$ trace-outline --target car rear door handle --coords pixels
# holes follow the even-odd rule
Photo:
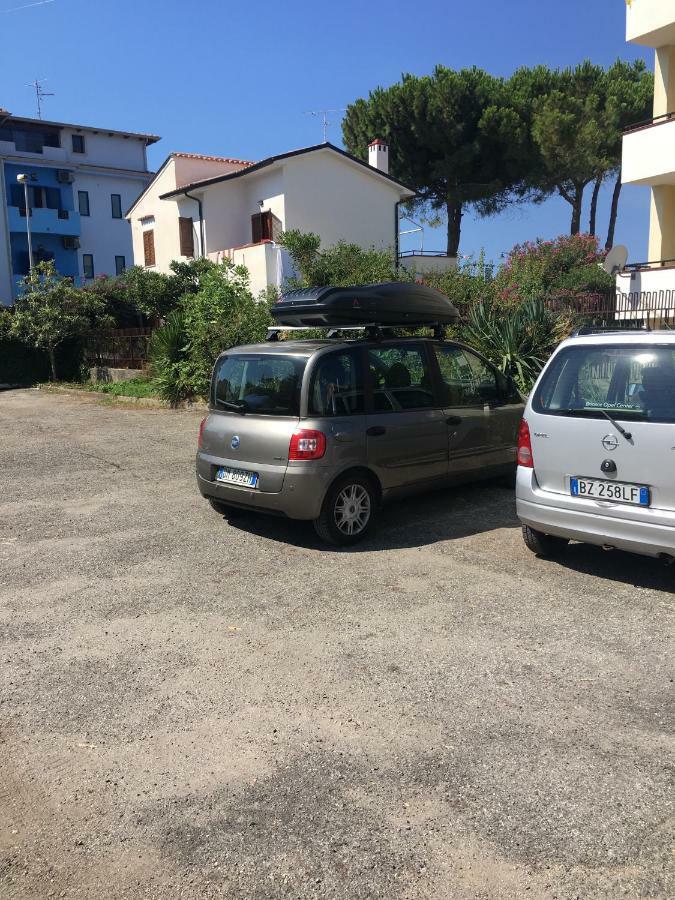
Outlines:
[[[366,432],[367,436],[383,436],[386,432],[386,428],[383,426],[370,426]]]
[[[451,416],[446,419],[446,425],[452,425],[456,426],[462,424],[462,418],[458,416]]]

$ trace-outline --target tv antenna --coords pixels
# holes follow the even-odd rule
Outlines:
[[[37,115],[39,119],[42,119],[42,100],[46,97],[56,96],[53,92],[48,92],[43,89],[42,84],[47,79],[35,79],[35,81],[27,85],[35,90],[37,107]]]
[[[345,111],[345,108],[332,108],[326,109],[305,112],[306,115],[311,115],[322,120],[323,134],[323,142],[327,143],[327,129],[332,124],[328,117],[328,113],[340,112]]]

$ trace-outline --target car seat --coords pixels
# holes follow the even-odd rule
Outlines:
[[[675,371],[669,366],[657,364],[643,369],[642,374],[642,389],[640,397],[645,409],[653,416],[657,418],[675,418]]]
[[[408,369],[402,362],[395,362],[387,371],[385,377],[385,387],[393,389],[411,387],[411,377]]]

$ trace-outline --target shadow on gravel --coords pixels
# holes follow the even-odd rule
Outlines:
[[[560,557],[549,564],[581,573],[646,589],[675,593],[675,565],[668,565],[660,560],[616,550],[606,552],[599,547],[587,544],[573,543],[568,546]]]
[[[520,527],[515,512],[515,498],[512,490],[488,482],[420,495],[387,504],[381,512],[372,534],[355,546],[344,548],[329,548],[318,539],[310,522],[296,521],[238,510],[224,516],[232,527],[273,540],[299,547],[321,549],[331,552],[367,552],[420,547],[498,529]]]

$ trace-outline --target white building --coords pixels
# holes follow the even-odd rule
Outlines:
[[[651,121],[636,124],[623,138],[622,179],[623,184],[638,184],[650,187],[650,225],[648,259],[644,262],[630,265],[617,276],[617,309],[623,318],[633,318],[632,311],[640,309],[639,318],[672,318],[675,314],[675,2],[671,0],[633,0],[627,8],[627,41],[655,49],[655,88],[653,117]]]
[[[227,258],[248,268],[254,295],[269,285],[280,286],[288,273],[285,254],[275,241],[281,231],[295,229],[318,234],[324,248],[343,240],[367,248],[390,249],[393,255],[398,249],[398,204],[415,196],[413,191],[388,174],[388,148],[383,141],[374,141],[370,148],[370,165],[327,143],[273,156],[256,163],[225,158],[173,153],[126,214],[133,230],[134,262],[166,273],[172,261],[205,255],[216,261]]]
[[[53,259],[59,272],[83,283],[98,275],[115,275],[131,264],[133,257],[131,230],[123,214],[152,177],[147,164],[147,146],[160,139],[156,136],[18,117],[0,109],[0,303],[10,304],[15,297],[19,281],[28,272],[28,251],[26,207],[24,187],[16,181],[19,174],[29,175],[28,188],[32,242],[35,261]]]

